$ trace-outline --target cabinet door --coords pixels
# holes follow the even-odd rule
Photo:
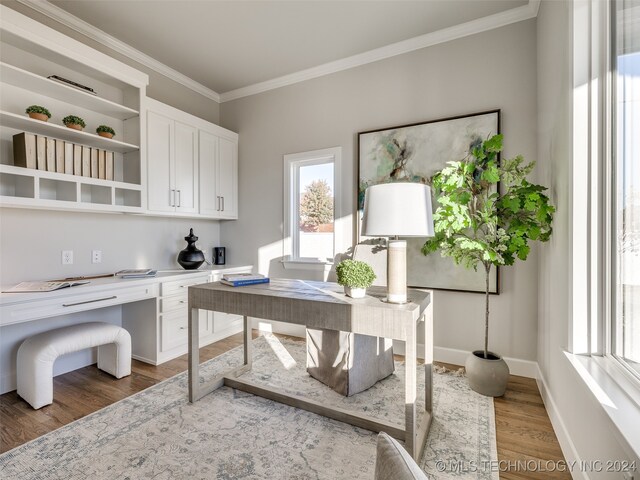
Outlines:
[[[234,219],[238,217],[238,200],[237,187],[238,165],[237,156],[238,158],[238,147],[237,143],[224,138],[219,138],[219,156],[217,176],[217,195],[221,197],[222,202],[220,216],[222,218],[230,218]]]
[[[147,112],[147,129],[148,183],[147,187],[148,193],[148,209],[153,211],[168,212],[174,211],[174,196],[173,175],[174,167],[172,151],[173,143],[173,121],[152,111]]]
[[[199,166],[200,170],[199,181],[199,208],[200,214],[218,218],[221,206],[216,188],[216,169],[218,158],[218,137],[208,132],[199,130]]]
[[[197,201],[198,197],[198,185],[197,181],[198,175],[197,148],[197,129],[191,126],[176,121],[174,129],[175,147],[175,179],[176,201],[176,211],[186,213],[196,213],[198,209]]]

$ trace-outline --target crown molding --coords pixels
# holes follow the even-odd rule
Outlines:
[[[529,0],[528,4],[474,20],[395,43],[366,52],[269,80],[226,92],[220,95],[221,103],[260,93],[353,68],[417,50],[501,27],[533,18],[537,16],[541,0]]]
[[[443,29],[338,60],[262,82],[236,89],[220,94],[95,27],[45,0],[15,0],[20,3],[129,58],[210,99],[220,103],[230,101],[346,70],[417,50],[490,30],[537,17],[541,0],[529,0],[528,4],[454,26]]]
[[[147,67],[205,97],[220,103],[220,94],[179,72],[123,42],[49,2],[45,0],[16,0],[20,3],[93,40]]]

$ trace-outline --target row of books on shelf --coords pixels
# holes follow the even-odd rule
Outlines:
[[[107,180],[114,180],[114,153],[106,150],[94,148],[44,136],[24,132],[13,136],[14,165],[16,166],[47,171]]]
[[[223,284],[235,287],[269,283],[269,278],[264,276],[260,274],[239,273],[237,274],[226,274],[222,276],[221,283]]]

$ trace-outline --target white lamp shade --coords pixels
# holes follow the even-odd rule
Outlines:
[[[418,183],[400,183],[379,184],[368,187],[365,193],[364,212],[362,228],[362,236],[387,236],[430,237],[434,236],[434,229],[432,212],[431,193],[430,188],[426,185]]]

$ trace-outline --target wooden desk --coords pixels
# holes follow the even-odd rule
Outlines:
[[[432,417],[433,306],[432,293],[410,289],[408,295],[410,303],[402,305],[389,304],[382,301],[386,295],[386,287],[372,287],[368,289],[369,295],[363,299],[352,299],[345,296],[340,286],[331,283],[297,280],[273,280],[268,284],[233,288],[217,282],[189,287],[189,400],[193,403],[209,393],[224,385],[377,432],[383,431],[404,441],[408,452],[418,460],[424,446]],[[241,378],[241,374],[251,369],[251,327],[249,316],[317,328],[338,330],[405,341],[406,378],[405,387],[405,428],[364,415],[332,407]],[[244,316],[244,365],[200,385],[199,380],[199,309],[217,311]],[[425,375],[425,412],[423,420],[417,425],[416,401],[417,397],[417,324],[425,321],[424,371]]]

